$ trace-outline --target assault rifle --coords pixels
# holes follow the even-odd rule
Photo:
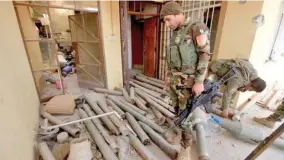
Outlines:
[[[212,111],[212,106],[211,102],[214,97],[217,96],[222,97],[222,93],[218,92],[220,86],[236,75],[236,70],[235,66],[231,66],[230,69],[222,78],[215,82],[210,82],[209,80],[205,80],[204,85],[204,90],[197,98],[193,93],[192,95],[187,101],[186,109],[181,112],[178,119],[174,121],[174,124],[177,126],[181,124],[196,107],[204,106],[205,109],[207,113],[211,113]],[[185,87],[183,86],[176,86],[178,90],[179,89],[185,89]]]

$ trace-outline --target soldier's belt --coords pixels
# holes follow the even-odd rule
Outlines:
[[[194,66],[184,65],[186,66],[182,66],[181,69],[182,71],[190,69],[191,70],[196,70],[196,67]]]

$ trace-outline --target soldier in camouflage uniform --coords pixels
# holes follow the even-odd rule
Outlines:
[[[262,92],[266,87],[266,82],[262,79],[259,77],[257,72],[249,61],[244,59],[233,59],[225,60],[222,59],[214,61],[210,64],[210,72],[212,72],[218,76],[219,77],[223,77],[230,69],[230,67],[235,66],[236,68],[236,75],[225,83],[226,87],[225,88],[223,97],[222,102],[223,117],[227,118],[228,116],[228,106],[229,108],[231,102],[238,91],[245,92],[245,91],[249,91]]]
[[[274,128],[277,121],[282,121],[280,120],[284,118],[284,99],[282,99],[282,101],[280,105],[279,105],[274,113],[269,116],[264,118],[260,118],[254,117],[254,119],[255,121],[264,125],[270,128]],[[284,133],[282,136],[284,137]]]
[[[199,21],[193,21],[183,15],[181,7],[178,3],[174,2],[168,2],[163,6],[161,10],[160,15],[166,24],[166,26],[171,28],[173,30],[173,34],[170,40],[170,45],[167,50],[167,55],[168,71],[167,76],[166,83],[169,88],[173,104],[178,114],[179,109],[185,109],[187,100],[191,94],[199,95],[204,89],[203,82],[205,78],[205,73],[207,69],[210,56],[209,30],[205,24]],[[182,89],[180,90],[176,88],[177,85],[186,87],[188,89]]]

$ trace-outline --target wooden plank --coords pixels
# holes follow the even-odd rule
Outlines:
[[[144,74],[150,77],[155,77],[156,69],[156,59],[157,55],[156,50],[156,24],[157,18],[152,18],[144,21],[144,34],[143,32],[144,38]]]
[[[81,65],[78,65],[76,66],[82,70],[87,74],[101,85],[105,85],[98,80],[97,79],[97,78],[92,75],[86,70],[82,67],[79,66]]]
[[[73,20],[75,19],[71,17],[80,16],[78,17],[82,16],[82,14],[69,16],[69,23],[71,31],[71,37],[73,37],[72,46],[74,47],[75,53],[75,61],[76,67],[85,74],[86,74],[93,79],[85,80],[83,80],[81,76],[78,74],[78,78],[79,86],[83,88],[88,88],[92,86],[103,87],[107,86],[106,85],[105,80],[106,80],[104,64],[104,55],[102,51],[101,30],[100,18],[101,18],[99,13],[90,13],[86,14],[83,14],[89,16],[94,16],[96,23],[99,24],[98,27],[99,34],[95,37],[85,29],[86,26],[84,25],[84,21],[82,25]],[[75,35],[74,26],[78,26],[83,29],[85,34],[83,35],[87,35],[89,34],[91,35],[90,39],[91,38],[95,40],[75,40],[73,36]],[[89,47],[93,44],[98,44],[98,50],[91,50],[81,44],[87,44],[87,42]],[[99,75],[95,76],[91,74],[92,72],[94,67],[96,67]],[[88,62],[82,62],[87,59],[82,59],[82,56],[89,56],[88,60],[89,59],[94,61]],[[77,25],[70,25],[71,22],[73,22]],[[85,66],[90,66],[86,68],[82,67]],[[96,55],[99,55],[98,58],[96,58]],[[95,81],[91,80],[94,79]]]
[[[40,7],[47,8],[45,7],[51,8],[64,9],[73,10],[84,11],[91,12],[87,9],[79,8],[76,8],[76,5],[73,9],[73,7],[65,7],[53,5],[47,4],[46,5],[42,4],[33,4],[25,2],[14,1],[14,5],[15,3],[16,7],[19,6],[27,6],[36,7]],[[91,11],[94,12],[99,12],[97,11]]]
[[[57,67],[55,68],[46,68],[34,69],[33,72],[37,72],[48,71],[54,71],[58,69]]]
[[[89,55],[100,65],[102,64],[98,59],[91,54],[88,50],[78,43],[76,44],[81,48]]]
[[[22,39],[24,46],[27,58],[28,58],[29,68],[30,66],[30,71],[31,71],[33,76],[34,84],[35,85],[39,101],[41,96],[40,89],[40,87],[38,86],[36,82],[35,75],[32,71],[33,70],[32,67],[31,59],[28,53],[29,53],[27,48],[27,44],[25,43],[24,38],[23,28],[21,24],[21,19],[20,21],[19,13],[17,8],[15,8],[16,15],[20,30]],[[17,2],[13,1],[14,6],[17,4],[15,3]]]
[[[58,58],[57,53],[53,53],[51,54],[55,54],[56,58],[56,62],[58,69],[58,75],[61,88],[61,89],[65,95],[65,87],[64,89],[62,74]],[[53,37],[53,29],[54,31],[53,23],[50,23],[50,28],[49,26],[50,30],[50,35],[52,39]],[[47,13],[49,20],[49,22],[52,22],[52,19],[50,15],[50,8],[47,8]],[[47,2],[49,6],[49,1],[47,1]],[[56,44],[55,41],[54,43]]]
[[[281,93],[281,91],[279,90],[275,92],[275,93],[268,102],[267,105],[267,107],[271,110],[277,109],[276,108],[277,106],[276,102],[278,99]]]
[[[79,27],[82,29],[83,29],[84,32],[88,33],[88,35],[89,35],[95,39],[97,42],[98,40],[98,38],[94,36],[94,35],[84,28],[84,26],[83,26],[77,22],[73,19],[72,19],[70,15],[70,20],[74,23]]]
[[[252,151],[245,159],[246,160],[254,160],[262,154],[268,147],[272,145],[275,140],[284,133],[284,123],[281,123],[283,124],[279,126],[271,135],[267,137]]]
[[[134,15],[147,16],[159,16],[159,14],[147,13],[142,12],[128,11],[127,13],[130,15]]]

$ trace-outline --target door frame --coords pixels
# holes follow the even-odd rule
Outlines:
[[[131,75],[129,69],[131,69],[132,61],[131,56],[132,58],[132,54],[131,33],[131,15],[152,16],[159,16],[159,14],[162,4],[163,3],[159,2],[148,1],[144,3],[155,4],[157,5],[157,13],[155,14],[151,13],[135,12],[129,10],[129,5],[128,1],[121,1],[119,2],[120,14],[120,22],[121,42],[122,63],[123,77],[123,85],[127,87]],[[161,21],[157,19],[156,32],[157,43],[156,46],[156,56],[157,54],[156,61],[156,71],[155,76],[158,77],[159,73],[159,60],[160,52],[159,54],[160,48],[160,29]]]
[[[87,88],[98,87],[102,87],[106,88],[107,85],[106,84],[107,80],[105,68],[105,59],[104,50],[101,48],[103,47],[101,23],[100,24],[101,18],[100,13],[98,12],[94,13],[93,12],[89,13],[82,13],[79,15],[93,14],[97,14],[98,32],[99,30],[98,37],[94,37],[97,38],[97,42],[90,42],[92,43],[97,43],[98,45],[98,51],[101,56],[99,57],[102,57],[98,60],[103,64],[101,64],[102,74],[103,72],[102,79],[102,83],[101,85],[89,84],[82,82],[81,81],[81,85],[82,85]],[[72,41],[72,48],[73,46],[75,51],[76,49],[75,56],[75,60],[76,68],[78,67],[88,74],[90,74],[89,72],[85,71],[81,68],[79,67],[80,63],[79,51],[78,48],[80,47],[83,49],[85,49],[81,46],[80,45],[80,43],[84,43],[82,42]],[[71,30],[70,19],[72,19],[71,16],[68,16],[70,30]],[[100,11],[100,2],[98,2],[98,7]],[[95,80],[95,78],[90,75],[89,76]],[[80,84],[79,80],[77,77],[79,86],[80,86]],[[87,50],[86,53],[90,54]],[[72,30],[71,32],[71,38],[72,36]],[[85,32],[86,30],[82,28]],[[89,42],[85,42],[88,43],[90,43]],[[86,26],[81,26],[84,27]],[[95,57],[94,59],[96,59]]]
[[[26,52],[27,57],[29,62],[30,69],[33,76],[34,83],[37,91],[38,98],[40,101],[41,102],[45,102],[49,100],[56,95],[49,97],[45,98],[41,98],[41,95],[40,90],[36,82],[34,71],[32,67],[31,59],[28,53],[26,42],[20,20],[18,11],[17,11],[16,7],[18,6],[37,7],[43,7],[47,9],[49,17],[50,18],[49,8],[58,9],[65,9],[77,11],[83,11],[93,13],[86,9],[76,8],[76,5],[74,8],[68,7],[64,7],[52,5],[47,0],[47,4],[37,4],[25,2],[17,1],[13,1],[13,4],[17,18],[17,19],[23,42]],[[99,40],[101,45],[99,45],[100,51],[102,55],[103,62],[104,82],[104,87],[108,86],[107,85],[107,80],[105,66],[105,56],[103,48],[102,50],[103,42],[101,39],[102,35],[102,30],[101,23],[100,23],[99,24]],[[100,12],[101,7],[100,6],[100,1],[97,2],[98,6],[98,11],[96,11],[98,14],[98,21],[100,22],[102,18]],[[63,84],[63,80],[61,74],[61,72],[59,64],[58,64],[59,70],[58,68],[58,73],[60,74],[59,78],[62,85]],[[64,87],[62,87],[63,93],[64,94],[66,94]],[[56,59],[58,63],[58,59],[58,58],[56,55]],[[52,24],[50,24],[50,25],[52,29]],[[51,34],[52,36],[52,31]]]

